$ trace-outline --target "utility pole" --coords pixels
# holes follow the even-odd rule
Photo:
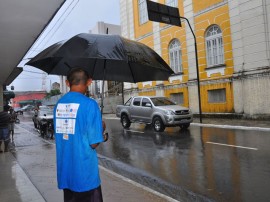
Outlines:
[[[43,72],[42,75],[42,90],[45,91],[46,91],[46,81],[47,77],[46,79],[47,76],[45,72]]]

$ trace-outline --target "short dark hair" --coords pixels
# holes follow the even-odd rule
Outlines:
[[[85,70],[81,68],[73,68],[68,72],[67,79],[71,87],[73,85],[86,84],[88,79],[90,79],[89,73]]]

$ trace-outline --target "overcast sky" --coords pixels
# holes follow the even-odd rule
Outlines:
[[[19,65],[21,67],[28,61],[27,58],[31,58],[44,49],[49,46],[56,42],[70,38],[75,35],[81,33],[86,33],[93,28],[98,21],[102,21],[107,23],[120,25],[120,21],[119,0],[67,0],[63,6],[59,11],[46,30],[40,37],[40,38],[34,45],[25,58]],[[46,82],[46,89],[49,90],[49,86],[54,82],[59,82],[59,76],[53,76],[43,75],[41,71],[36,68],[25,66],[23,71],[13,82],[10,86],[12,85],[15,87],[15,91],[42,90],[42,76]]]

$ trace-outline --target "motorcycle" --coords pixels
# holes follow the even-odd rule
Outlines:
[[[42,138],[43,138],[50,139],[48,138],[53,139],[54,137],[54,129],[53,120],[51,119],[42,119],[39,123],[39,130]]]

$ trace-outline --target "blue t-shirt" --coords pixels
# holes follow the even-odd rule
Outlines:
[[[57,170],[58,189],[69,189],[76,192],[82,192],[97,188],[100,184],[100,180],[98,168],[98,160],[96,150],[89,145],[93,144],[103,142],[101,113],[96,101],[83,95],[83,94],[76,92],[69,92],[60,99],[54,109],[54,123],[56,146]]]

